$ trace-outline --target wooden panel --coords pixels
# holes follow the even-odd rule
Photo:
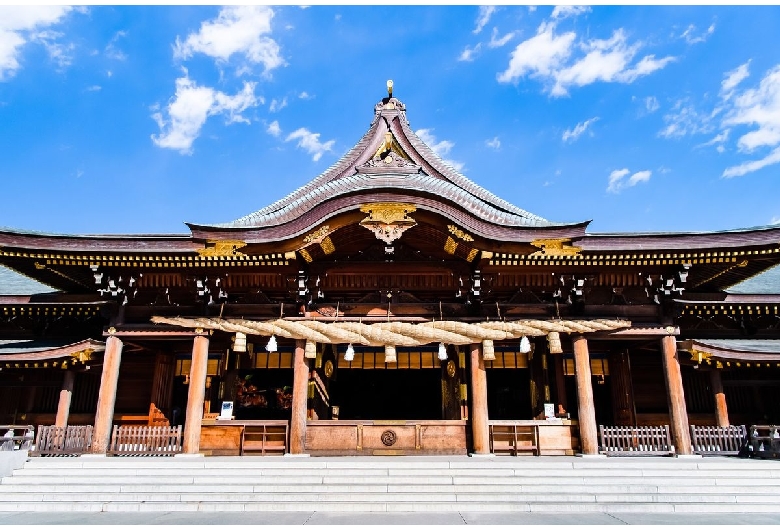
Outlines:
[[[200,444],[200,452],[210,455],[225,455],[236,456],[240,454],[241,438],[243,427],[242,425],[231,425],[227,426],[209,425],[203,425],[201,429]]]
[[[466,421],[400,421],[396,422],[364,421],[308,421],[305,446],[307,452],[313,455],[372,455],[395,454],[417,455],[454,454],[466,454]],[[387,442],[391,438],[395,439],[394,443],[388,445],[383,442],[383,437]]]

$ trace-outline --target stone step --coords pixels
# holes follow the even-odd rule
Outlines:
[[[343,493],[355,491],[360,492],[396,492],[453,493],[536,493],[554,495],[561,493],[560,485],[481,485],[478,489],[471,485],[372,484],[253,484],[234,484],[220,485],[139,483],[141,484],[46,484],[44,489],[40,484],[28,484],[0,485],[0,496],[15,493],[39,493],[43,491],[53,493],[69,492],[74,493],[143,493],[150,492],[173,493],[262,493],[273,492],[286,493],[309,492],[326,492]],[[615,494],[622,493],[663,494],[732,494],[773,495],[780,498],[780,484],[771,487],[759,486],[697,486],[616,484],[617,485],[570,485],[564,490],[568,493]]]

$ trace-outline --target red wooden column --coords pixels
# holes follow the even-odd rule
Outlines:
[[[116,397],[123,344],[118,337],[112,335],[107,338],[103,362],[103,366],[93,433],[93,440],[90,452],[97,454],[105,454],[110,441]]]
[[[298,455],[305,454],[305,441],[307,414],[307,409],[309,374],[309,368],[307,359],[305,357],[305,340],[298,339],[295,343],[293,366],[294,367],[292,397],[290,429],[290,454]]]
[[[75,376],[75,372],[69,370],[65,372],[61,390],[60,392],[58,405],[55,422],[55,426],[60,427],[67,427],[70,409]]]
[[[578,418],[582,455],[598,455],[597,429],[593,393],[589,352],[586,337],[579,335],[574,337],[573,344],[578,405]]]
[[[487,387],[485,366],[482,354],[482,349],[481,344],[471,344],[470,351],[471,388],[472,396],[471,419],[474,454],[481,455],[490,454],[487,394]]]
[[[728,412],[725,394],[723,387],[720,370],[716,369],[710,370],[710,379],[715,405],[715,409],[717,424],[719,426],[730,426]]]
[[[661,338],[662,348],[662,358],[668,398],[672,440],[678,455],[693,455],[691,444],[687,411],[685,400],[679,361],[677,354],[677,345],[675,336],[668,335]]]
[[[205,391],[208,363],[209,339],[200,329],[195,331],[199,334],[194,337],[193,344],[185,422],[185,427],[183,437],[183,454],[198,454],[204,408]]]

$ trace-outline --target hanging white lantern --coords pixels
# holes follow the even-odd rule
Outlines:
[[[495,359],[494,345],[492,340],[487,339],[482,341],[483,359],[485,361],[494,361]]]
[[[235,335],[233,350],[236,352],[240,352],[242,353],[247,351],[246,348],[247,347],[246,336],[244,333],[238,332]]]
[[[519,349],[520,353],[527,353],[531,351],[531,345],[529,339],[524,335],[521,339]]]
[[[312,359],[316,358],[316,343],[312,341],[307,340],[305,344],[304,353],[304,357],[308,359]]]
[[[354,349],[351,343],[350,343],[347,348],[344,356],[344,360],[348,362],[349,362],[353,361],[354,357]]]
[[[559,332],[550,332],[547,337],[548,341],[549,349],[550,354],[558,354],[563,353],[561,341]]]
[[[266,350],[269,352],[275,352],[278,350],[277,343],[275,336],[276,335],[272,335],[269,340],[266,346]]]
[[[385,363],[396,363],[397,361],[395,345],[385,345]]]
[[[438,359],[441,361],[447,360],[448,355],[447,354],[447,349],[444,343],[440,342],[438,349]]]

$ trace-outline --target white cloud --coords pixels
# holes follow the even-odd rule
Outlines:
[[[309,94],[305,91],[304,91],[299,94],[299,99],[309,100],[314,98],[314,96]]]
[[[755,126],[758,128],[746,134],[739,138],[738,145],[741,151],[750,152],[760,147],[772,147],[780,144],[780,64],[770,70],[760,82],[758,88],[745,90],[733,98],[733,107],[729,112],[723,122],[724,126],[740,125]]]
[[[50,56],[61,66],[65,66],[71,62],[67,52],[72,49],[72,45],[62,45],[53,41],[62,34],[45,30],[59,23],[73,8],[65,6],[22,6],[0,5],[0,82],[12,78],[21,67],[20,60],[21,50],[24,45],[31,41],[39,43],[45,46]]]
[[[99,91],[103,88],[99,85],[93,85],[86,88],[86,91],[91,92]]]
[[[190,34],[183,42],[177,37],[174,47],[174,57],[186,59],[197,53],[201,53],[221,61],[227,61],[235,54],[240,54],[253,64],[262,63],[266,73],[285,64],[280,54],[280,46],[269,36],[271,32],[271,21],[275,13],[270,7],[259,5],[242,5],[244,6],[223,7],[216,19],[202,23],[199,32]]]
[[[330,151],[335,143],[335,139],[322,143],[319,141],[320,133],[313,133],[305,128],[299,128],[285,138],[285,142],[297,140],[297,146],[303,149],[312,155],[312,160],[316,162],[321,158],[324,153]]]
[[[56,63],[60,69],[67,67],[72,63],[72,58],[71,54],[75,48],[74,43],[63,44],[56,41],[64,34],[49,30],[45,30],[31,35],[30,40],[41,44],[46,50],[50,58]]]
[[[780,216],[773,216],[769,224],[780,224]]]
[[[747,162],[734,166],[728,168],[724,171],[722,176],[726,178],[730,178],[739,176],[743,176],[749,173],[757,171],[767,166],[780,163],[780,147],[777,147],[762,159]]]
[[[607,192],[614,193],[619,193],[623,188],[632,187],[641,182],[646,182],[650,180],[652,173],[650,170],[646,170],[637,172],[632,175],[627,179],[625,177],[632,173],[626,168],[612,171],[609,177],[608,182]]]
[[[579,123],[572,129],[568,129],[563,133],[562,137],[562,141],[566,142],[570,140],[575,140],[585,132],[589,127],[592,124],[599,120],[599,117],[595,117],[580,123]]]
[[[287,106],[287,97],[280,100],[274,99],[270,102],[269,111],[273,113],[279,111]]]
[[[520,43],[511,54],[510,62],[506,70],[497,77],[499,82],[513,82],[527,75],[534,77],[552,77],[554,73],[570,55],[572,44],[576,36],[575,32],[568,32],[558,36],[553,34],[554,24],[542,24],[536,35]]]
[[[727,100],[730,99],[733,94],[735,88],[745,79],[749,76],[749,67],[750,61],[746,62],[735,69],[725,74],[725,78],[721,84],[721,94],[723,98]]]
[[[660,104],[655,96],[650,96],[644,99],[645,107],[648,113],[652,113],[660,108]]]
[[[690,24],[686,29],[679,37],[685,39],[688,44],[693,44],[700,43],[706,41],[708,37],[714,33],[715,29],[715,24],[711,24],[705,32],[695,35],[696,31],[696,25]]]
[[[117,60],[123,61],[127,59],[127,55],[119,49],[118,49],[116,45],[119,39],[125,37],[128,33],[125,31],[118,31],[112,38],[106,46],[105,51],[106,56],[112,59]]]
[[[489,140],[486,140],[485,143],[486,146],[495,150],[499,150],[501,145],[500,139],[497,136]]]
[[[492,15],[496,10],[496,6],[479,6],[479,12],[476,24],[476,27],[473,31],[474,35],[480,33],[485,26],[489,21]]]
[[[152,135],[153,142],[159,147],[177,150],[184,154],[191,154],[193,141],[199,136],[200,131],[209,116],[224,115],[227,123],[250,122],[240,114],[250,107],[257,106],[261,100],[254,95],[255,83],[245,83],[242,90],[233,97],[209,87],[199,86],[187,77],[185,70],[185,76],[176,80],[176,94],[165,109],[166,119],[162,112],[156,111],[152,116],[160,128],[161,135]]]
[[[470,49],[467,45],[458,57],[458,61],[462,61],[469,62],[474,60],[476,55],[479,51],[481,47],[481,43],[479,43],[474,47]]]
[[[695,147],[704,147],[711,146],[715,145],[717,150],[720,152],[724,152],[723,144],[728,140],[730,129],[726,129],[708,141],[698,145]]]
[[[631,83],[641,77],[663,68],[676,58],[668,56],[657,60],[654,55],[647,55],[637,62],[632,64],[641,44],[637,43],[629,44],[625,32],[621,29],[616,30],[610,39],[592,39],[581,42],[577,47],[584,55],[570,61],[575,51],[574,41],[577,35],[573,32],[568,32],[561,35],[555,35],[556,21],[541,23],[536,35],[520,43],[512,53],[507,69],[497,76],[498,82],[514,82],[527,75],[545,82],[551,95],[556,96],[566,96],[570,87],[579,87],[598,82],[612,82]],[[557,17],[561,18],[572,11],[556,8]]]
[[[575,17],[587,12],[591,11],[590,7],[585,6],[565,5],[559,5],[554,8],[550,18],[554,20],[560,19],[564,19],[570,17]]]
[[[664,116],[664,120],[668,125],[659,132],[659,136],[667,138],[680,138],[687,135],[694,134],[705,134],[713,131],[714,127],[711,121],[711,115],[698,111],[687,97],[677,101],[669,113]]]
[[[273,136],[278,137],[281,133],[281,129],[279,124],[277,120],[275,120],[269,124],[267,128],[267,132]]]
[[[465,164],[461,162],[456,161],[446,158],[446,156],[455,145],[453,142],[446,140],[437,141],[437,138],[432,133],[434,129],[420,129],[414,132],[418,137],[440,157],[443,161],[457,170],[460,171],[464,168]]]
[[[506,44],[515,36],[516,32],[511,32],[506,34],[499,38],[498,35],[498,29],[494,27],[491,36],[491,38],[488,44],[488,48],[496,48],[504,46]]]

